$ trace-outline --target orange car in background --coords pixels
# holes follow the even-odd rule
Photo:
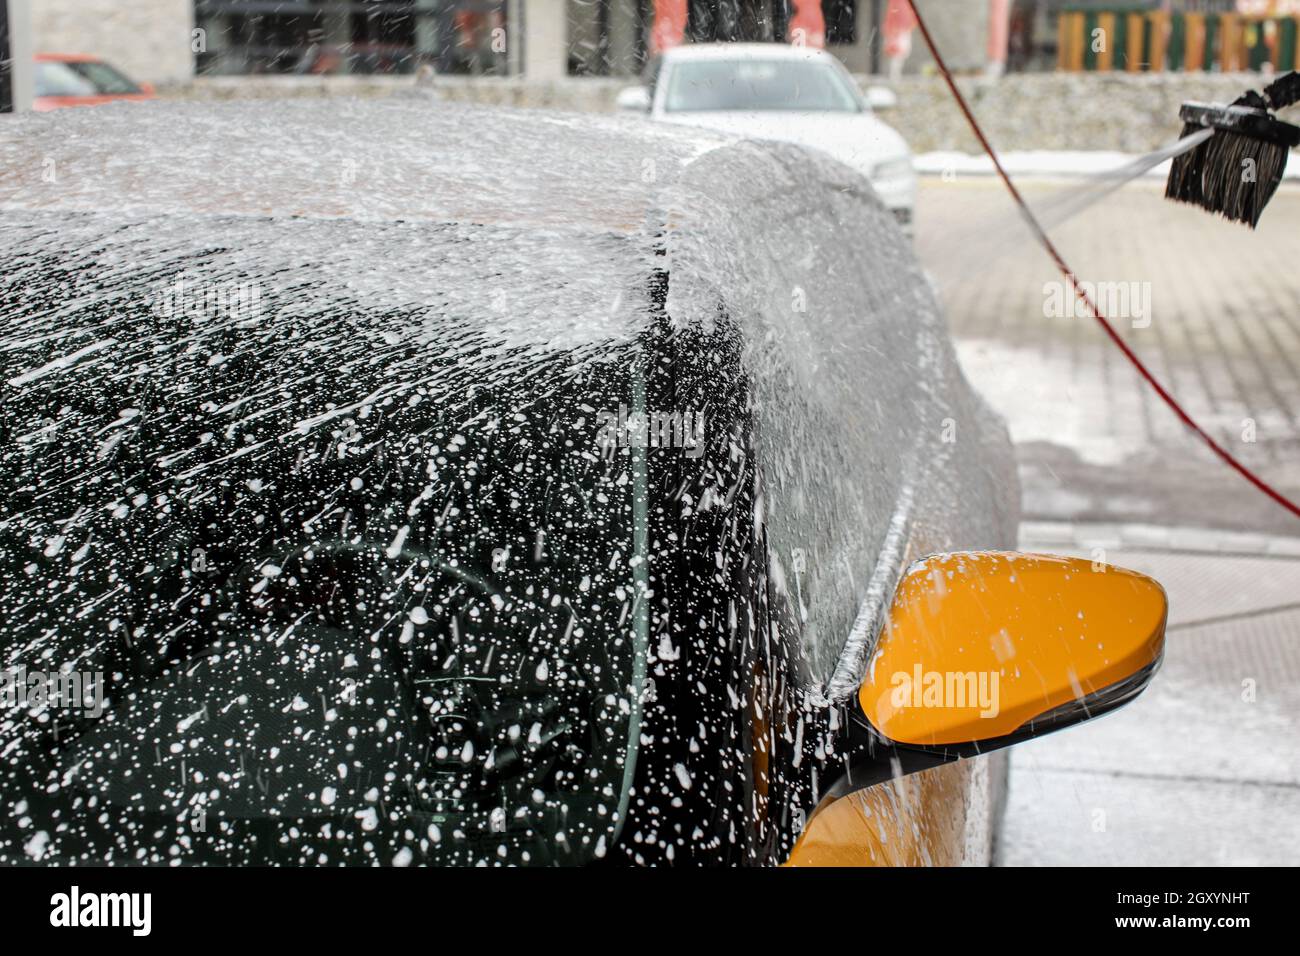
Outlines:
[[[150,83],[137,83],[103,60],[91,55],[42,53],[36,55],[34,110],[44,112],[64,107],[93,106],[121,100],[136,101],[154,99],[155,89]]]

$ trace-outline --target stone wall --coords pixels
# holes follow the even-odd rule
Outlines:
[[[1181,129],[1177,111],[1183,101],[1229,102],[1248,89],[1260,89],[1269,80],[1257,74],[1160,73],[1154,74],[1100,73],[1033,73],[1009,75],[997,81],[963,77],[957,83],[998,150],[1112,150],[1137,153],[1153,150],[1176,138]],[[896,87],[900,106],[881,116],[900,131],[918,153],[942,148],[975,153],[980,149],[942,79],[933,77],[904,77]]]
[[[1174,139],[1179,132],[1178,107],[1185,100],[1229,101],[1248,88],[1258,88],[1266,81],[1257,74],[1050,74],[1014,74],[995,81],[965,77],[958,81],[996,147],[1001,151],[1044,149],[1150,151]],[[541,83],[508,78],[436,77],[428,87],[447,100],[516,106],[603,112],[612,111],[617,92],[628,84],[624,79],[570,78]],[[977,145],[942,80],[934,77],[904,77],[896,87],[900,105],[880,115],[903,134],[916,153],[937,150],[979,151]],[[188,98],[215,99],[315,96],[389,96],[417,88],[411,77],[228,77],[201,79],[171,92]]]
[[[193,22],[193,0],[30,0],[34,46],[37,52],[94,54],[105,59],[136,80],[156,83],[175,83],[189,80],[193,75],[193,56],[191,49]]]
[[[348,76],[282,76],[242,76],[200,77],[189,83],[164,88],[159,92],[165,97],[198,100],[284,99],[345,97],[370,98],[421,93],[450,101],[586,112],[614,112],[617,93],[632,82],[626,78],[562,78],[546,81],[499,77],[438,76],[430,84],[411,76],[356,75]]]

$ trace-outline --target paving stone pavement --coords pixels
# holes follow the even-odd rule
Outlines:
[[[916,249],[939,288],[963,365],[974,383],[1007,419],[1018,448],[1027,519],[1138,523],[1300,535],[1300,520],[1291,517],[1228,469],[1191,435],[1140,378],[1091,318],[1047,317],[1044,306],[1065,287],[1047,256],[1030,239],[999,182],[988,178],[924,179],[918,200]],[[1116,321],[1126,341],[1217,440],[1287,494],[1300,498],[1300,187],[1284,186],[1274,198],[1257,232],[1164,199],[1160,181],[1142,180],[1125,186],[1050,231],[1081,282],[1138,284]],[[1037,181],[1021,185],[1028,201],[1050,218],[1095,187],[1080,183]]]
[[[1279,557],[1232,557],[1116,549],[1107,560],[1151,575],[1163,583],[1171,601],[1165,657],[1161,670],[1141,698],[1115,713],[1014,748],[1006,816],[997,853],[1002,865],[1293,865],[1300,840],[1300,633],[1300,559]],[[1024,538],[1023,548],[1047,551],[1039,540]],[[1088,551],[1052,549],[1087,556]]]
[[[998,181],[973,178],[923,181],[917,212],[917,250],[940,290],[962,363],[973,383],[1006,418],[1017,447],[1023,491],[1022,549],[1077,554],[1144,571],[1162,582],[1170,598],[1165,664],[1143,696],[1113,715],[1013,748],[1007,809],[997,860],[1009,865],[1294,864],[1300,834],[1300,523],[1227,468],[1179,423],[1089,318],[1049,317],[1044,306],[1064,290],[1050,260],[1029,238]],[[1081,282],[1139,282],[1126,314],[1113,316],[1126,341],[1217,440],[1284,492],[1300,498],[1300,188],[1285,186],[1275,197],[1256,233],[1162,198],[1162,183],[1144,180],[1124,187],[1050,231]],[[1089,189],[1087,184],[1039,181],[1022,184],[1025,196],[1050,219]]]

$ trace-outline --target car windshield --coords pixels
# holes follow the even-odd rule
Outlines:
[[[671,70],[664,108],[670,112],[707,111],[782,111],[857,112],[861,110],[860,100],[845,77],[830,63],[798,60],[759,59],[745,60],[711,59],[676,63]]]
[[[638,301],[629,274],[602,269],[626,243],[608,235],[541,244],[513,228],[226,220],[219,229],[201,222],[49,222],[37,215],[7,231],[2,307],[26,318],[3,333],[0,374],[8,384],[0,453],[0,647],[8,674],[81,673],[85,709],[5,708],[0,723],[0,776],[17,809],[0,826],[4,845],[44,860],[257,863],[580,863],[600,855],[621,825],[639,735],[635,664],[646,641],[644,467],[635,450],[600,441],[601,412],[638,409],[638,338],[577,337],[560,347],[511,330],[511,313],[526,328]],[[578,262],[610,290],[600,301],[581,285]],[[526,288],[507,294],[501,276],[530,276]]]
[[[137,94],[142,92],[137,85],[108,64],[96,61],[80,62],[37,62],[35,82],[37,96],[61,96],[80,97],[84,96]]]

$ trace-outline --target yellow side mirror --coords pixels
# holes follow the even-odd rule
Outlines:
[[[1163,652],[1167,601],[1161,585],[1139,573],[1078,559],[1011,553],[975,552],[933,556],[911,566],[900,584],[858,698],[871,728],[889,743],[925,748],[969,744],[988,749],[1060,728],[1117,707],[1140,693],[1157,670]]]

